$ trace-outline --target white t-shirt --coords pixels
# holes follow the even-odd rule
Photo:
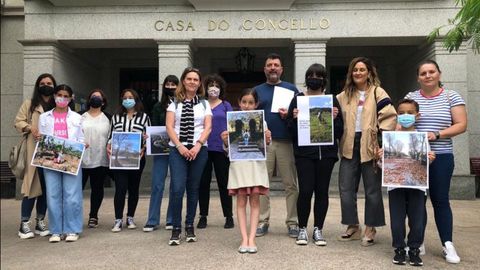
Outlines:
[[[199,101],[193,108],[194,112],[194,134],[193,143],[200,139],[201,134],[204,130],[204,120],[206,115],[212,115],[211,107],[208,102]],[[180,120],[182,112],[183,105],[182,101],[176,104],[173,102],[167,107],[167,112],[175,112],[175,121],[174,126],[175,132],[178,138],[180,131]],[[173,142],[170,139],[169,146],[175,146]],[[207,146],[207,142],[206,140],[204,146]],[[187,143],[182,143],[185,144]]]
[[[93,118],[87,111],[82,115],[83,125],[83,129],[85,138],[84,142],[90,146],[86,149],[83,156],[82,165],[83,168],[94,168],[102,166],[108,167],[108,162],[107,158],[106,147],[108,139],[110,127],[110,121],[103,112],[97,116]]]
[[[355,130],[356,132],[360,132],[362,131],[361,122],[362,114],[365,101],[366,100],[365,91],[359,91],[360,97],[359,95],[359,100],[357,106],[357,110],[355,126]]]

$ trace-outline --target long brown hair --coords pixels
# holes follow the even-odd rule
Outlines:
[[[353,97],[355,93],[356,88],[355,84],[353,80],[353,70],[356,64],[360,62],[365,64],[369,73],[367,80],[367,87],[369,88],[372,86],[380,86],[380,81],[377,72],[376,67],[372,60],[365,57],[357,57],[352,59],[349,65],[348,72],[347,71],[346,81],[345,85],[343,89],[347,97],[349,103]]]
[[[200,97],[205,97],[205,91],[202,82],[202,76],[199,70],[195,68],[189,67],[183,71],[183,72],[181,76],[180,81],[175,92],[175,96],[178,102],[182,102],[185,100],[186,96],[186,90],[183,84],[183,82],[185,79],[188,73],[192,72],[196,73],[199,77],[199,84],[200,84],[196,94]]]

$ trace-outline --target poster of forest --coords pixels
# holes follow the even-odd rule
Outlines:
[[[382,133],[383,141],[382,186],[388,187],[421,188],[428,188],[429,184],[428,179],[428,171],[429,167],[428,156],[428,152],[429,146],[426,132],[408,132],[404,131],[388,132],[386,131]]]

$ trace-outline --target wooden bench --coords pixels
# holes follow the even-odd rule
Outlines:
[[[3,198],[14,198],[15,196],[16,183],[16,179],[8,165],[8,161],[0,161],[0,178],[1,192],[0,197]]]

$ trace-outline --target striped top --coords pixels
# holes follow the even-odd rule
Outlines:
[[[121,115],[117,114],[113,115],[111,122],[109,138],[109,143],[112,136],[112,131],[123,132],[136,132],[141,133],[146,132],[146,127],[151,125],[150,119],[147,114],[143,113],[135,113],[131,119],[128,118],[126,113]],[[142,145],[144,143],[142,138]]]
[[[436,96],[432,97],[426,97],[418,90],[408,93],[405,98],[414,100],[419,104],[420,110],[420,116],[415,125],[416,130],[422,132],[428,132],[441,131],[451,126],[452,122],[451,108],[456,106],[465,105],[465,102],[461,96],[456,92],[451,90],[447,90],[442,88],[440,93]],[[434,141],[430,141],[431,150],[438,154],[453,153],[452,138],[443,138]]]

